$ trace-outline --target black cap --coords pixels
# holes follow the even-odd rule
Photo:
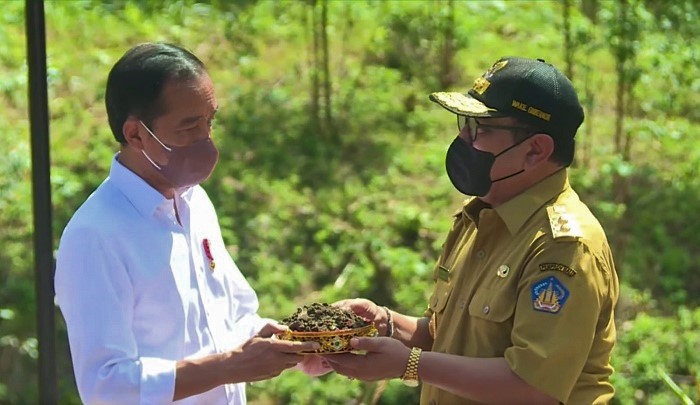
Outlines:
[[[533,59],[514,57],[505,57],[500,59],[480,77],[476,79],[471,89],[466,94],[454,92],[440,92],[431,94],[429,98],[454,114],[478,117],[514,117],[527,124],[552,136],[573,138],[584,119],[584,112],[571,81],[553,66],[541,59]]]

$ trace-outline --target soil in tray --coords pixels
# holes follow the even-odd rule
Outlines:
[[[290,316],[281,320],[281,323],[288,326],[292,331],[299,332],[325,332],[360,328],[371,324],[350,311],[340,308],[332,306],[326,303],[313,303],[296,309],[296,312]]]

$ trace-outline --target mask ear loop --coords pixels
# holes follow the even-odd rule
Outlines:
[[[141,150],[142,153],[151,164],[159,170],[162,170],[162,168],[157,164],[146,154],[144,150]]]
[[[510,150],[516,147],[524,142],[529,139],[537,133],[538,132],[532,132],[531,134],[519,141],[503,150],[494,156],[494,159],[497,158],[505,153]]]
[[[169,152],[173,151],[171,150],[173,149],[167,146],[159,140],[151,130],[140,120],[139,121],[141,124],[158,143],[167,151]]]
[[[491,183],[493,183],[507,179],[513,177],[522,173],[526,170],[522,169],[519,171],[506,176],[493,180],[491,180]]]
[[[538,132],[533,132],[528,136],[503,150],[494,156],[494,159],[500,156],[506,152],[514,148],[530,138],[536,134]],[[519,171],[511,174],[491,181],[493,183],[507,179],[513,177],[522,173],[526,170],[522,169]]]
[[[169,147],[162,143],[148,127],[140,120],[139,121],[140,123],[148,132],[166,151],[171,152],[172,148]],[[143,149],[141,151],[142,153],[151,164],[159,170],[162,170],[162,167],[157,164],[147,155]]]

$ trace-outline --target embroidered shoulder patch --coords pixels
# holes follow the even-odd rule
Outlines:
[[[573,269],[565,265],[557,263],[542,263],[539,265],[540,271],[558,271],[563,273],[571,277],[575,276],[577,272]]]
[[[568,290],[555,276],[550,276],[548,277],[536,282],[532,285],[531,292],[534,310],[556,314],[563,308],[570,295]]]

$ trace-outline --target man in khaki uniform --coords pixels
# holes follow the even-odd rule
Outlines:
[[[355,339],[354,348],[368,351],[367,356],[343,355],[326,356],[325,361],[335,371],[364,381],[400,377],[410,387],[423,383],[421,404],[524,403],[603,404],[612,398],[610,355],[615,340],[614,311],[619,288],[611,253],[602,227],[568,183],[567,169],[574,157],[574,136],[584,118],[583,111],[571,82],[553,66],[541,60],[503,57],[476,81],[469,93],[433,93],[429,98],[457,116],[460,133],[447,150],[446,165],[448,175],[457,189],[470,197],[458,212],[434,271],[435,286],[424,317],[409,317],[360,298],[339,303],[374,322],[385,337]]]

